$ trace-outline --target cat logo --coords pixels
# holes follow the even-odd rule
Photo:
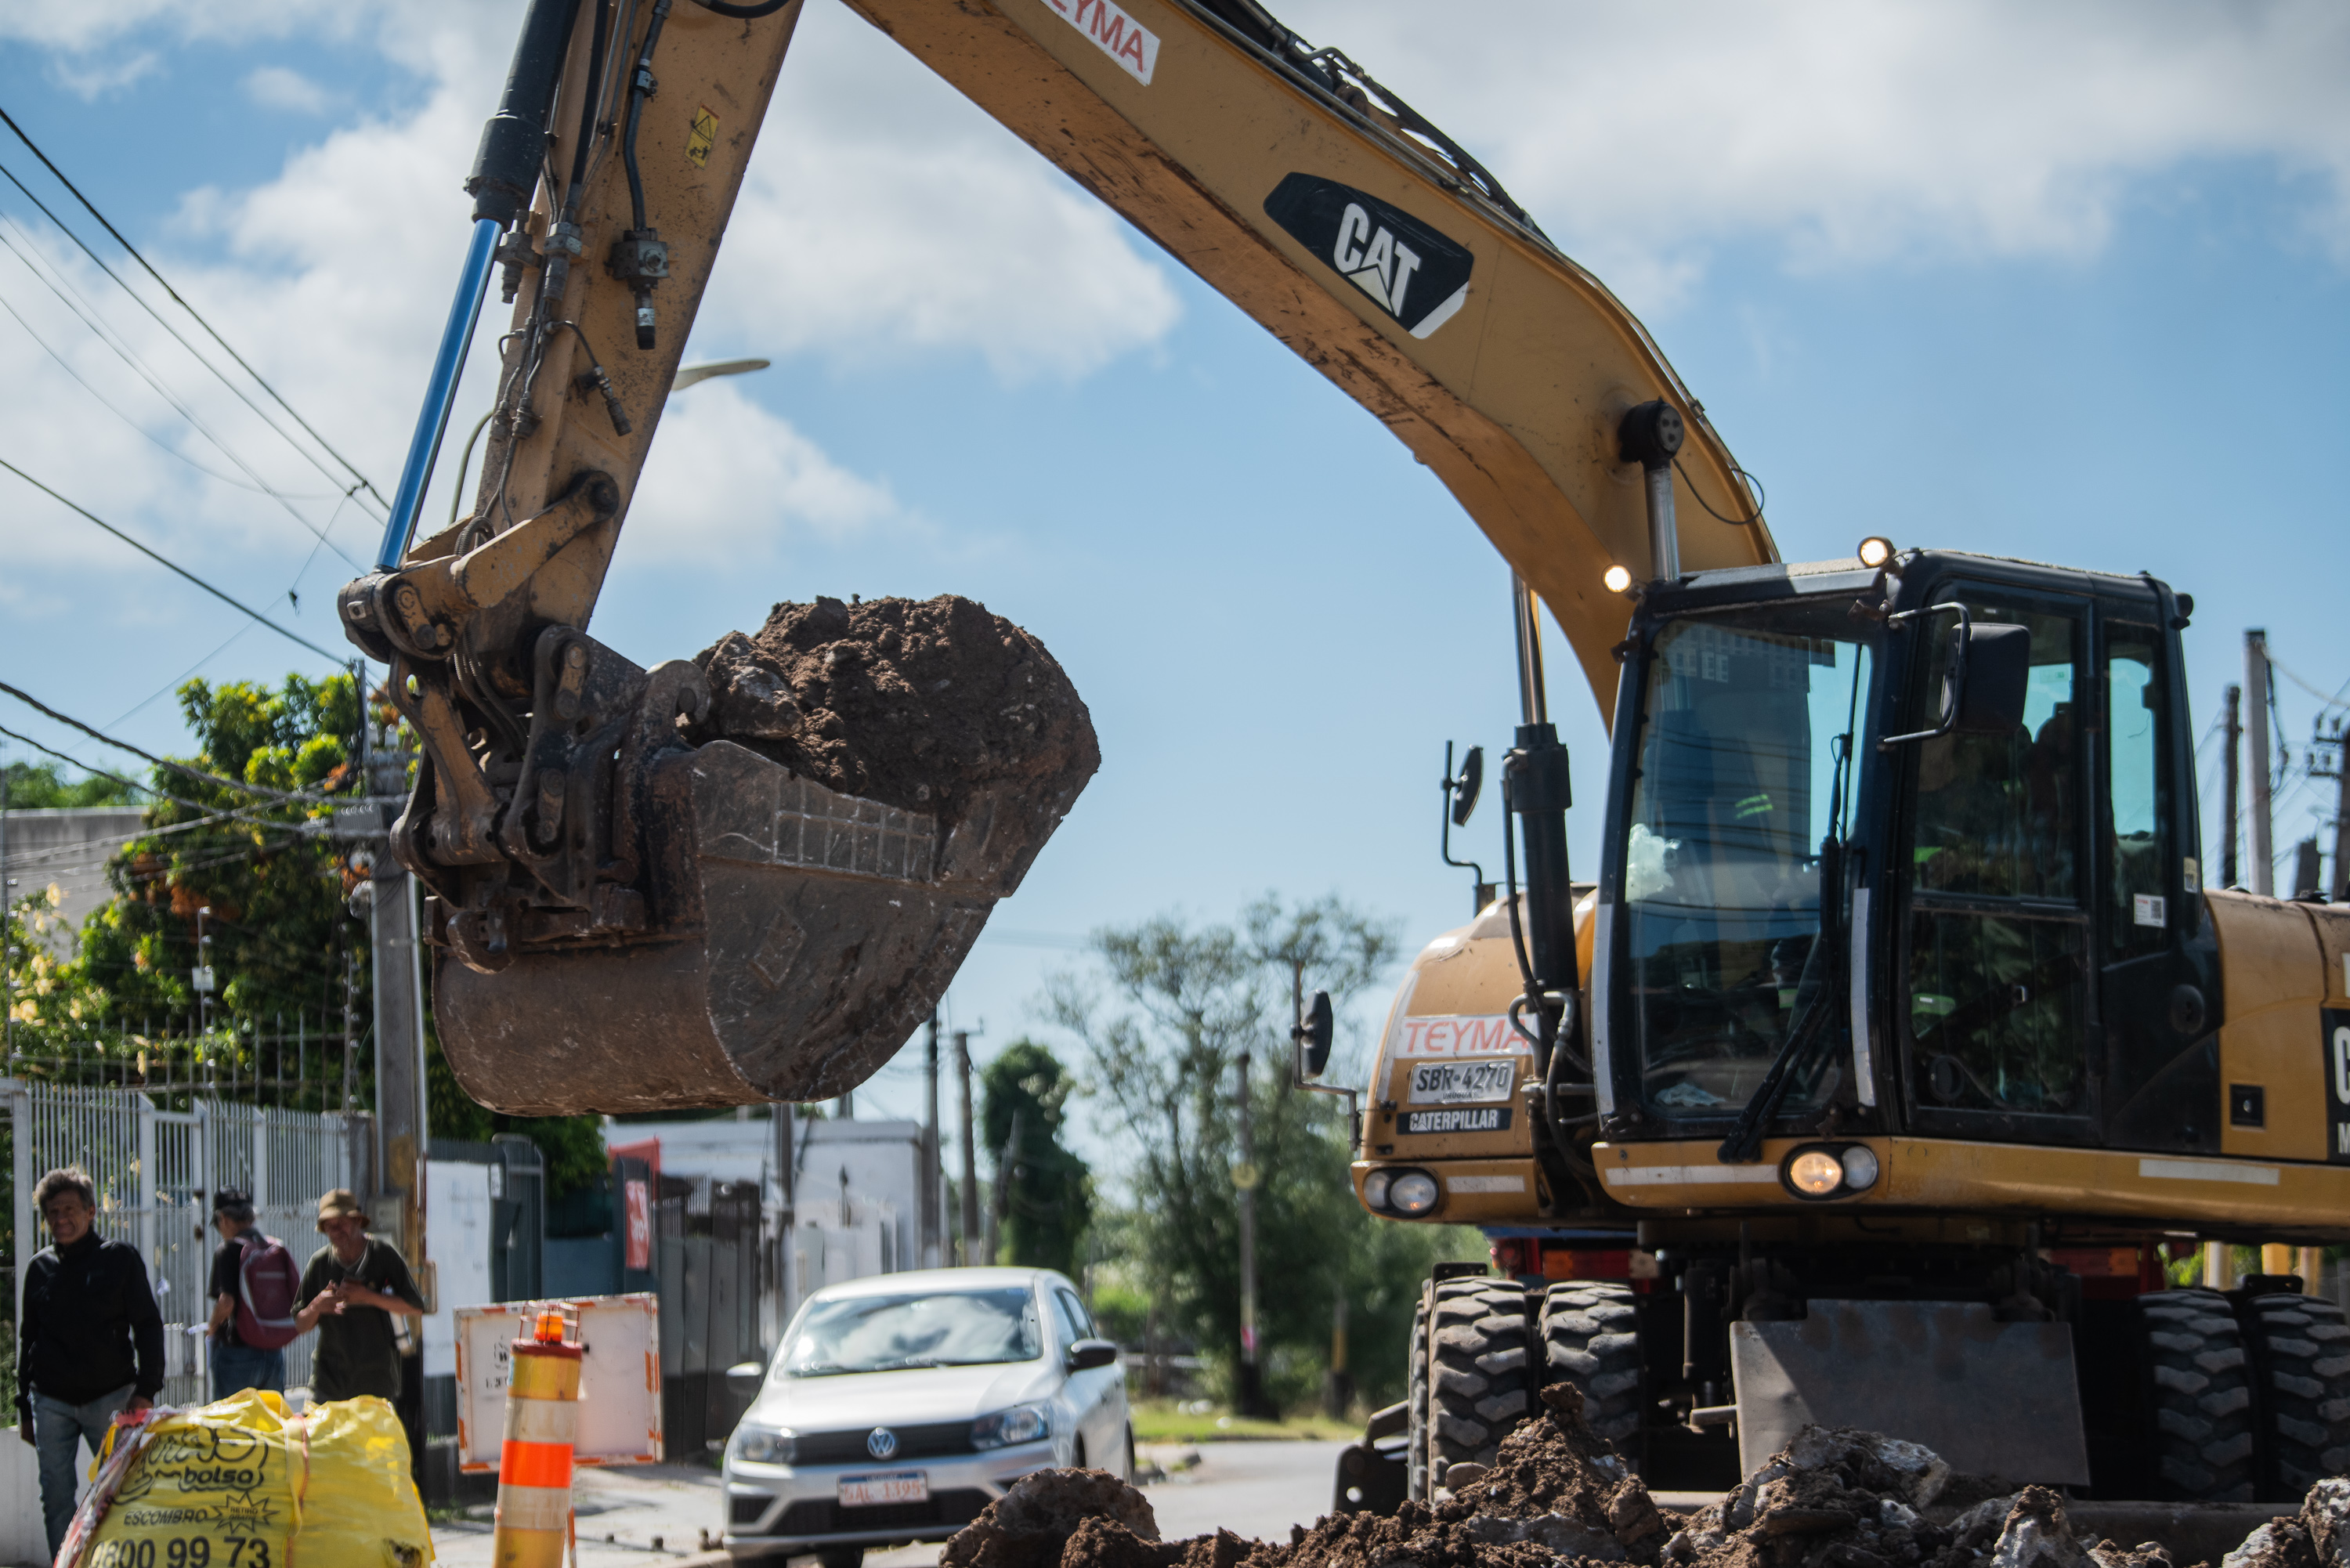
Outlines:
[[[1419,220],[1367,193],[1334,182],[1301,173],[1290,173],[1263,203],[1267,215],[1417,338],[1427,338],[1459,311],[1466,299],[1474,257],[1468,249]]]

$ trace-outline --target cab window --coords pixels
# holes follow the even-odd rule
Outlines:
[[[2160,766],[2162,694],[2157,655],[2158,640],[2153,628],[2116,622],[2108,628],[2106,667],[2109,770],[2106,816],[2109,944],[2116,958],[2159,950],[2166,942],[2172,912],[2166,893],[2171,854]]]
[[[2086,1110],[2083,1023],[2086,1013],[2087,917],[2081,906],[2079,868],[2085,719],[2079,698],[2084,619],[2076,614],[1970,593],[1965,599],[1975,624],[2021,625],[2031,628],[2031,661],[2023,721],[2008,734],[1951,734],[1919,743],[1910,809],[1910,889],[1906,934],[1912,1094],[1921,1108],[2010,1115],[2081,1115]],[[1955,618],[1933,618],[1912,711],[1929,715],[1957,644]]]

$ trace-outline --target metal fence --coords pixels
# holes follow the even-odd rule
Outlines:
[[[299,1260],[314,1250],[317,1198],[330,1189],[355,1186],[367,1138],[366,1116],[290,1111],[197,1099],[185,1110],[161,1109],[137,1089],[62,1087],[0,1078],[13,1137],[16,1300],[21,1301],[25,1273],[43,1231],[32,1199],[43,1172],[76,1164],[90,1174],[98,1194],[98,1230],[109,1238],[135,1244],[145,1260],[166,1327],[166,1380],[161,1400],[179,1406],[208,1399],[205,1324],[209,1268],[219,1240],[210,1228],[209,1195],[229,1187],[253,1194],[260,1231],[282,1240]],[[314,1336],[305,1335],[287,1347],[287,1386],[308,1384]]]

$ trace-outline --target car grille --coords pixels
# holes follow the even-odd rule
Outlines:
[[[866,1446],[873,1428],[798,1434],[793,1444],[795,1465],[897,1463],[903,1460],[972,1452],[972,1422],[963,1421],[889,1428],[898,1439],[898,1448],[886,1460],[877,1460]]]
[[[956,1529],[977,1519],[989,1502],[988,1494],[976,1489],[941,1490],[925,1502],[845,1508],[833,1500],[818,1499],[795,1502],[780,1516],[770,1534],[796,1537],[931,1527]],[[742,1504],[752,1500],[735,1499],[735,1523],[755,1523],[758,1511],[753,1510],[745,1520]]]
[[[738,1495],[731,1499],[730,1523],[736,1526],[755,1525],[774,1501],[771,1495]]]

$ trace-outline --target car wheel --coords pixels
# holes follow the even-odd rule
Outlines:
[[[1084,1438],[1079,1436],[1073,1439],[1072,1462],[1073,1467],[1080,1469],[1088,1468],[1087,1452]]]
[[[1428,1495],[1443,1487],[1450,1465],[1460,1462],[1493,1463],[1500,1440],[1530,1413],[1534,1378],[1529,1363],[1529,1330],[1526,1292],[1515,1280],[1471,1277],[1439,1282],[1433,1288],[1429,1318],[1427,1435]]]
[[[2147,1406],[2154,1415],[2149,1432],[2158,1496],[2168,1501],[2253,1501],[2256,1449],[2253,1393],[2243,1334],[2226,1296],[2210,1290],[2187,1289],[2141,1294],[2135,1302]]]

